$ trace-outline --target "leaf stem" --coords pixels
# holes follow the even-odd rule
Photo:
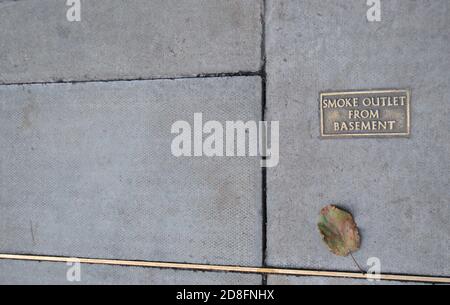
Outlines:
[[[363,270],[358,263],[354,257],[352,252],[350,252],[350,255],[353,260],[355,264],[358,268],[362,274],[366,274],[366,271]]]

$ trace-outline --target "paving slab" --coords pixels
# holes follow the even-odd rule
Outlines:
[[[382,1],[382,22],[368,22],[366,1],[312,0],[268,0],[267,28],[268,120],[280,120],[280,166],[268,170],[268,248],[267,253],[268,263],[275,266],[325,270],[358,271],[352,259],[332,256],[322,242],[316,225],[321,208],[332,203],[352,212],[361,230],[363,248],[354,255],[364,268],[369,257],[380,258],[382,273],[393,273],[450,276],[450,223],[448,219],[450,215],[450,124],[449,118],[450,84],[450,36],[450,4],[447,0],[427,1],[406,1],[402,0]],[[407,138],[370,138],[322,139],[320,135],[319,93],[325,91],[360,90],[365,89],[411,89],[411,136]]]
[[[270,275],[267,280],[269,285],[301,285],[305,286],[318,285],[359,285],[357,286],[366,285],[425,285],[422,283],[407,282],[387,281],[371,281],[359,279],[341,278],[317,277],[305,277],[283,276],[274,276]]]
[[[204,122],[217,119],[220,123],[229,120],[260,120],[261,108],[261,79],[257,77],[233,77],[151,81],[96,82],[91,83],[0,86],[0,232],[0,253],[19,253],[79,257],[247,265],[260,265],[262,253],[261,186],[261,170],[258,158],[177,158],[171,154],[171,127],[178,119],[193,123],[194,112],[203,112]]]
[[[67,279],[67,273],[72,266],[68,266],[63,263],[34,262],[18,261],[6,261],[0,261],[0,284],[5,285],[71,285],[75,284],[84,285],[257,285],[261,284],[261,276],[244,274],[172,270],[162,269],[155,269],[132,267],[82,264],[80,267],[80,282],[69,282]]]
[[[259,71],[261,64],[261,15],[262,9],[261,0],[237,0],[233,1],[211,0],[137,0],[129,1],[113,0],[81,1],[81,22],[69,22],[66,16],[70,7],[66,5],[66,1],[52,0],[29,1],[23,0],[17,1],[8,0],[0,2],[0,83],[44,82],[63,81],[158,78],[214,73],[232,73],[240,71]]]

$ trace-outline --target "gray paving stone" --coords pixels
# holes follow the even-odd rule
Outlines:
[[[0,86],[0,232],[0,252],[84,257],[249,265],[260,265],[262,255],[261,236],[261,169],[257,158],[176,158],[171,153],[171,126],[175,121],[184,120],[193,123],[194,112],[203,112],[204,122],[208,120],[260,120],[261,108],[261,79],[257,77],[232,77],[176,80]]]
[[[311,0],[299,1],[292,0],[268,1],[267,17],[268,90],[268,120],[280,120],[280,166],[268,170],[268,261],[271,265],[334,270],[357,270],[350,258],[333,257],[322,243],[316,227],[319,211],[325,205],[334,204],[344,207],[353,213],[361,229],[362,249],[354,255],[363,267],[369,257],[381,258],[382,272],[450,276],[450,223],[448,219],[450,215],[450,124],[449,118],[450,84],[450,37],[450,4],[447,0],[429,1],[382,1],[382,23],[369,23],[366,18],[366,1]],[[412,90],[412,134],[410,139],[350,139],[320,140],[318,92],[332,90],[354,90],[371,88],[395,88]]]
[[[371,282],[367,280],[356,279],[342,278],[313,277],[305,277],[283,276],[274,276],[270,275],[272,276],[268,276],[268,285],[304,285],[308,286],[313,285],[425,285],[422,283],[405,282],[385,281],[375,281]]]
[[[63,263],[12,261],[0,261],[0,284],[5,285],[70,285],[74,284],[87,285],[256,285],[261,284],[261,276],[257,275],[188,271],[160,269],[153,269],[132,267],[97,265],[87,265],[83,264],[80,266],[81,276],[81,282],[68,282],[66,275],[70,267]]]
[[[52,0],[22,1],[1,1],[0,6],[0,83],[31,82],[43,82],[65,80],[133,79],[177,76],[244,71],[258,71],[261,64],[261,0],[239,0],[233,1],[211,0],[135,0],[131,1],[111,0],[81,1],[81,22],[68,22],[66,16],[67,10],[66,1]]]

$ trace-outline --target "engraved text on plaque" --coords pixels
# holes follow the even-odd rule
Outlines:
[[[320,103],[321,137],[346,137],[397,136],[406,137],[410,135],[410,94],[409,90],[379,90],[375,91],[341,92],[320,93]]]

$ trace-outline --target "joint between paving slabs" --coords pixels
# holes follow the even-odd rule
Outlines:
[[[261,111],[262,121],[266,120],[267,87],[266,58],[266,24],[265,20],[266,16],[266,0],[262,0],[261,17],[261,66],[260,73],[262,84],[261,107]],[[262,266],[265,267],[267,266],[267,168],[263,167],[262,170]],[[262,285],[267,285],[267,274],[262,274]]]
[[[129,78],[107,79],[100,79],[78,80],[73,80],[55,79],[51,81],[44,81],[22,82],[0,82],[0,86],[13,86],[36,85],[66,84],[100,83],[119,82],[151,81],[172,80],[174,81],[179,80],[191,79],[214,78],[221,78],[244,77],[252,77],[257,76],[262,77],[262,71],[237,71],[239,72],[223,73],[213,73],[190,75],[171,77],[140,78]]]

